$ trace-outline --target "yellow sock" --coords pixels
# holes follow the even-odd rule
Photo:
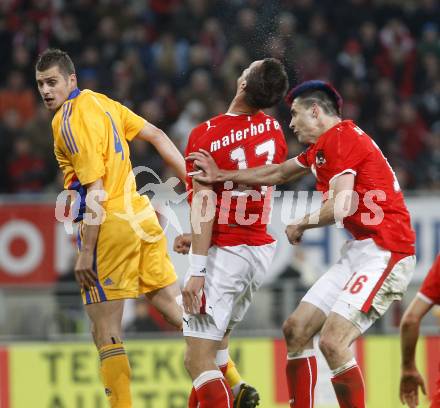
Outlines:
[[[105,387],[105,391],[109,401],[111,408],[131,408],[132,406],[130,388],[130,380],[131,372],[127,355],[123,347],[122,343],[103,346],[99,351],[101,363],[101,376]]]
[[[231,389],[237,385],[243,382],[243,381],[231,357],[229,357],[226,370],[225,377]]]

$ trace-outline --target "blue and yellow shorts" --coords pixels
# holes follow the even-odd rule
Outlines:
[[[94,255],[94,269],[98,276],[97,284],[89,290],[81,290],[84,304],[89,304],[118,299],[135,298],[142,294],[151,292],[170,285],[178,279],[167,251],[167,241],[153,208],[146,197],[139,197],[133,200],[134,212],[146,211],[145,219],[141,222],[131,219],[127,220],[123,209],[108,205],[106,209],[106,217],[100,228]],[[78,247],[81,247],[83,225],[81,224],[78,231]]]

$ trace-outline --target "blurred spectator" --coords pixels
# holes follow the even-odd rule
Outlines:
[[[415,44],[412,36],[408,29],[400,19],[391,19],[380,32],[380,39],[382,47],[382,52],[378,57],[377,61],[381,74],[392,79],[398,89],[401,96],[407,97],[412,94],[414,89],[413,78],[415,63]]]
[[[440,58],[440,39],[438,31],[439,29],[438,24],[431,22],[426,22],[423,27],[421,39],[418,45],[418,50],[421,56],[429,53],[434,55],[436,58]]]
[[[0,192],[4,193],[9,191],[9,189],[11,182],[8,171],[8,167],[7,163],[11,156],[13,142],[20,137],[21,126],[18,113],[14,110],[8,110],[3,117],[3,122],[0,122],[0,172],[5,176],[0,178]]]
[[[126,326],[125,330],[128,332],[142,333],[155,332],[162,331],[163,329],[151,316],[149,312],[151,307],[146,304],[145,298],[139,298],[135,300],[134,311],[134,316],[132,321]]]
[[[23,76],[24,83],[27,88],[34,86],[34,68],[32,58],[28,49],[23,46],[19,45],[12,50],[11,69],[13,71],[19,71]]]
[[[432,124],[440,118],[440,78],[436,78],[429,88],[426,89],[419,97],[419,103],[423,114],[428,123]]]
[[[204,105],[200,101],[196,100],[190,100],[186,105],[185,109],[183,110],[178,119],[172,126],[170,129],[169,135],[182,153],[183,153],[185,149],[187,144],[188,138],[193,128],[200,124],[206,116],[206,110]]]
[[[433,172],[424,167],[422,155],[435,152],[437,132],[427,132],[440,117],[440,6],[437,0],[408,1],[404,3],[375,0],[348,0],[337,2],[314,0],[279,1],[249,0],[171,0],[159,1],[87,0],[65,1],[39,0],[0,2],[0,123],[2,156],[10,158],[11,142],[18,135],[28,140],[29,149],[41,156],[49,170],[45,183],[51,183],[54,178],[49,157],[44,153],[50,140],[45,134],[49,120],[35,104],[34,62],[38,53],[48,46],[60,47],[69,52],[76,64],[80,87],[105,92],[129,106],[166,131],[172,126],[179,143],[184,143],[188,127],[197,120],[224,112],[236,88],[236,79],[252,60],[272,55],[285,63],[292,85],[302,80],[317,78],[331,80],[340,88],[345,100],[344,116],[359,120],[360,125],[371,134],[399,171],[408,188],[436,187],[432,177]],[[289,111],[281,104],[273,113],[287,130]],[[141,151],[138,162],[156,164],[154,150]],[[193,101],[199,101],[203,107],[193,118]],[[12,180],[4,180],[1,187],[3,192]],[[164,175],[168,169],[156,168]],[[4,159],[0,165],[7,166]]]
[[[246,50],[242,46],[236,45],[230,49],[225,59],[225,61],[222,67],[221,74],[222,79],[225,85],[226,92],[226,96],[234,96],[236,89],[236,82],[241,73],[249,64],[250,60]]]
[[[24,137],[18,137],[13,141],[12,156],[8,161],[7,168],[7,173],[9,181],[9,191],[12,193],[33,193],[42,191],[44,185],[45,185],[47,174],[47,170],[45,162],[32,152],[32,145],[30,140]]]
[[[356,81],[349,76],[347,76],[342,82],[340,86],[340,90],[341,94],[344,99],[344,107],[343,109],[344,117],[351,119],[357,122],[360,116],[361,98],[361,93],[359,87],[359,82]]]
[[[100,52],[95,46],[86,46],[80,54],[79,61],[77,65],[77,74],[80,88],[90,89],[98,92],[100,88],[99,83],[104,85],[111,82],[110,69],[103,69],[100,59]]]
[[[440,190],[440,120],[432,125],[431,132],[427,139],[428,151],[428,155],[429,159],[427,167],[428,183],[427,188],[433,189]]]
[[[411,25],[416,35],[419,35],[424,25],[429,21],[433,21],[440,22],[440,6],[437,0],[420,0],[416,2],[417,7],[415,8],[410,20]]]
[[[0,64],[0,85],[2,85],[4,80],[11,66],[6,62],[11,60],[12,50],[13,52],[13,47],[11,46],[13,34],[12,30],[8,29],[6,14],[0,8],[0,61],[2,61],[2,64]],[[5,3],[0,2],[0,7],[5,7]]]
[[[367,68],[369,70],[374,70],[374,61],[376,57],[379,53],[380,47],[377,30],[376,24],[372,21],[367,20],[360,26],[358,36],[358,40],[362,50],[362,54]],[[369,79],[372,79],[376,76],[372,73],[368,74]]]
[[[339,70],[339,77],[344,78],[348,76],[361,82],[365,80],[367,75],[367,71],[365,62],[364,57],[361,51],[361,47],[358,41],[354,39],[349,39],[346,43],[343,50],[338,54],[337,58],[337,62]]]
[[[184,88],[182,90],[179,95],[183,105],[187,103],[191,100],[196,99],[200,100],[205,106],[210,115],[212,111],[212,103],[218,95],[217,94],[215,89],[212,85],[212,79],[210,73],[206,70],[202,69],[198,69],[191,75],[189,84]]]
[[[416,162],[420,160],[422,153],[424,153],[427,133],[427,128],[426,124],[417,111],[411,102],[405,102],[400,108],[400,121],[398,129],[400,145],[402,150],[402,157],[410,162]]]
[[[73,14],[65,12],[61,12],[54,21],[52,29],[55,43],[58,47],[64,50],[70,54],[74,53],[75,54],[79,52],[81,48],[81,33],[77,24],[77,20],[75,18]]]
[[[283,322],[286,308],[285,304],[293,299],[293,305],[288,306],[287,309],[290,310],[297,305],[310,287],[319,277],[319,272],[311,259],[307,257],[307,253],[301,247],[296,247],[293,252],[291,261],[277,277],[272,286],[273,295],[274,302],[272,310],[272,319],[280,326]]]
[[[58,167],[53,150],[53,139],[51,127],[52,114],[45,108],[43,104],[38,104],[35,117],[31,120],[21,133],[26,138],[31,142],[33,154],[42,159],[45,165],[46,172],[44,181],[50,183],[55,178],[58,171]]]
[[[161,82],[155,86],[152,100],[153,98],[160,106],[165,115],[164,118],[168,123],[168,124],[176,118],[179,110],[179,104],[178,106],[177,96],[171,86],[166,82]]]
[[[311,16],[309,25],[308,34],[309,38],[314,46],[319,49],[322,55],[325,59],[329,58],[332,59],[337,52],[337,43],[333,33],[329,28],[327,19],[325,15],[318,13]]]
[[[13,69],[8,76],[6,86],[0,90],[0,121],[8,110],[15,110],[19,116],[19,119],[22,125],[28,122],[32,118],[35,113],[35,107],[36,103],[34,93],[31,89],[27,88],[24,77],[22,72]]]
[[[200,31],[205,21],[211,15],[211,8],[214,2],[211,0],[186,0],[185,2],[179,1],[179,6],[176,13],[173,17],[173,23],[174,29],[168,29],[169,32],[174,32],[178,34],[180,38],[185,39],[192,43],[196,43],[199,39]],[[163,32],[166,31],[166,26],[162,25],[156,25],[157,29]]]
[[[181,40],[176,42],[174,35],[170,32],[166,32],[160,37],[159,41],[154,44],[152,48],[153,56],[157,69],[160,73],[161,77],[170,81],[174,81],[179,73],[183,72],[186,68],[187,57],[188,49],[186,41]]]
[[[298,71],[299,81],[309,80],[318,78],[323,79],[329,79],[331,72],[331,67],[328,61],[326,60],[318,47],[310,47],[305,50],[302,55],[298,57],[298,61],[296,67]]]
[[[200,35],[200,43],[208,50],[213,70],[218,70],[224,58],[226,52],[227,44],[225,35],[223,31],[220,23],[218,19],[214,18],[210,18],[204,23],[203,28]]]
[[[239,45],[246,49],[251,59],[254,60],[261,58],[263,50],[258,45],[262,44],[264,34],[259,27],[258,15],[252,8],[244,8],[238,12],[235,25],[233,25],[230,33],[231,37],[231,42]]]
[[[114,62],[120,57],[121,48],[121,44],[119,40],[120,36],[119,28],[115,19],[109,16],[104,16],[99,22],[97,35],[94,36],[93,40],[95,46],[99,49],[100,55],[100,63],[107,67],[111,67]]]
[[[161,158],[155,150],[153,146],[136,138],[130,143],[130,154],[132,165],[135,170],[137,166],[142,166],[144,168],[138,170],[136,178],[136,184],[138,190],[150,183],[158,183],[157,179],[154,175],[154,173],[158,175],[163,180],[163,173],[165,170],[163,167],[163,162]]]
[[[276,37],[282,42],[285,53],[283,57],[289,77],[294,77],[294,71],[295,63],[299,55],[301,55],[308,46],[308,42],[305,37],[305,36],[298,32],[298,25],[297,18],[289,12],[282,12],[279,17],[279,21],[277,29]]]

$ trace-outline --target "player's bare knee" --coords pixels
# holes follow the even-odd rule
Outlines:
[[[309,340],[306,334],[305,326],[302,321],[294,316],[290,316],[284,323],[282,328],[285,339],[288,346],[291,351],[296,351],[296,349],[300,350],[307,342]]]
[[[319,347],[321,351],[327,359],[331,359],[337,356],[342,352],[344,348],[344,344],[339,341],[339,339],[333,336],[329,335],[322,334],[319,341]]]

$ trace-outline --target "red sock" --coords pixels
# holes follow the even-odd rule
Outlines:
[[[218,377],[209,379],[196,388],[197,399],[198,399],[200,408],[233,408],[233,397],[232,392],[229,386],[223,377]]]
[[[332,378],[332,381],[339,404],[340,408],[365,408],[365,388],[362,374],[357,364]]]
[[[314,391],[317,380],[317,366],[316,357],[312,355],[313,356],[290,359],[287,360],[286,372],[288,389],[289,391],[290,408],[314,408]]]
[[[188,408],[198,408],[198,401],[196,391],[194,387],[193,387],[191,391],[191,393],[188,400]]]
[[[440,408],[440,378],[437,380],[435,393],[432,397],[431,395],[431,403],[430,408]]]
[[[188,408],[199,408],[199,402],[198,400],[196,391],[194,387],[193,386],[188,400]],[[219,366],[219,368],[224,376],[227,370],[227,364],[223,366]]]

